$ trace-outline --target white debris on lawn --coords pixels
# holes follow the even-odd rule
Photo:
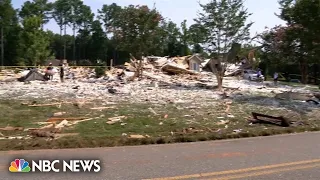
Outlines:
[[[76,68],[66,67],[65,73],[66,77],[64,84],[59,82],[59,73],[54,74],[54,79],[45,82],[39,81],[33,81],[28,84],[16,81],[6,82],[0,82],[0,98],[19,99],[44,99],[62,99],[66,100],[71,99],[99,99],[109,103],[125,102],[166,104],[169,103],[197,103],[203,106],[207,106],[218,103],[214,100],[222,99],[225,94],[213,89],[217,84],[216,76],[212,72],[189,73],[187,61],[188,57],[171,58],[161,57],[149,57],[149,61],[144,59],[144,69],[141,77],[129,82],[128,77],[132,77],[134,74],[131,69],[135,70],[135,67],[129,63],[125,65],[127,70],[114,68],[109,71],[106,71],[106,75],[100,78],[95,78],[95,74],[94,69],[84,68]],[[296,88],[288,86],[281,86],[273,87],[273,82],[253,82],[245,80],[239,80],[234,77],[225,77],[223,80],[223,86],[227,88],[227,95],[232,98],[240,98],[245,94],[262,94],[266,96],[288,91],[309,93],[308,87],[300,88]],[[165,73],[160,70],[167,62],[183,69],[168,68]],[[265,99],[263,103],[276,106],[280,104],[274,100]],[[14,76],[13,70],[8,70],[7,76]],[[238,66],[229,66],[230,69],[238,68]],[[24,71],[19,75],[25,75],[28,71]],[[170,75],[166,72],[169,71],[176,75]],[[236,89],[234,94],[231,89]],[[43,68],[39,70],[42,72]]]
[[[165,104],[168,103],[182,103],[203,102],[214,103],[214,100],[221,98],[221,92],[208,88],[199,87],[199,83],[203,84],[208,87],[216,85],[216,76],[212,75],[207,75],[199,81],[195,80],[189,80],[184,78],[178,79],[166,75],[161,77],[160,80],[154,80],[145,78],[140,81],[136,81],[125,84],[119,81],[98,80],[93,78],[96,82],[91,82],[92,79],[82,79],[82,81],[72,80],[68,80],[64,83],[48,82],[33,81],[29,84],[18,82],[2,83],[0,90],[0,98],[28,99],[29,98],[61,98],[66,99],[89,98],[100,99],[109,102],[118,102],[122,101],[131,102],[144,102]],[[284,86],[280,86],[276,88],[268,87],[264,84],[242,80],[239,81],[235,78],[226,77],[223,82],[224,87],[235,88],[239,88],[239,91],[245,93],[260,93],[265,95],[266,93],[291,91],[300,92],[311,92],[307,89],[301,88],[289,88]],[[266,100],[265,104],[276,105],[277,102]],[[115,89],[116,93],[113,94],[108,92],[110,88]],[[210,82],[203,83],[205,80]]]

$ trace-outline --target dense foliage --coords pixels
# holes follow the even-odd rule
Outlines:
[[[166,20],[155,8],[151,9],[145,5],[137,6],[131,5],[126,7],[122,7],[115,4],[104,5],[99,9],[97,15],[93,13],[88,5],[84,5],[82,0],[57,0],[52,3],[47,0],[38,0],[26,1],[20,9],[15,10],[12,6],[11,0],[0,0],[0,27],[3,28],[4,65],[26,65],[31,66],[40,64],[50,58],[65,59],[76,62],[79,65],[84,65],[96,64],[97,60],[108,62],[113,59],[114,64],[121,64],[128,59],[130,53],[138,58],[144,55],[173,56],[182,56],[194,53],[204,53],[203,49],[200,45],[199,39],[202,34],[198,33],[199,28],[195,26],[188,28],[185,20],[181,24],[181,28],[173,22]],[[51,18],[58,24],[60,30],[59,34],[49,31],[44,30],[44,25],[48,23]],[[72,36],[66,33],[70,28],[72,31]]]
[[[299,68],[302,82],[306,83],[310,81],[309,76],[319,77],[319,72],[320,40],[319,34],[320,30],[320,4],[318,0],[280,0],[279,3],[281,7],[281,13],[277,16],[286,22],[286,26],[277,26],[267,30],[261,34],[262,43],[264,48],[264,52],[263,54],[265,61],[271,62],[275,69],[283,71],[285,67],[297,65]],[[308,72],[311,67],[314,73]],[[286,71],[290,71],[287,68]]]

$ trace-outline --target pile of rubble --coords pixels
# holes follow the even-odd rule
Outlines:
[[[217,100],[229,100],[225,102],[227,108],[225,113],[229,113],[231,101],[244,102],[254,102],[254,104],[268,106],[275,108],[282,108],[285,106],[279,102],[285,100],[296,109],[304,109],[312,106],[315,109],[319,109],[320,95],[313,92],[307,86],[298,88],[294,87],[279,85],[275,87],[272,82],[255,82],[244,80],[240,80],[234,77],[225,77],[223,81],[224,88],[224,92],[215,91],[217,83],[216,77],[211,71],[215,61],[213,60],[202,60],[197,56],[180,57],[171,58],[163,57],[146,57],[141,60],[137,60],[132,57],[130,62],[125,63],[123,67],[114,67],[106,71],[104,76],[97,78],[94,68],[76,67],[65,67],[65,81],[60,83],[59,73],[54,74],[53,80],[45,81],[34,81],[18,82],[17,78],[30,74],[29,70],[22,71],[18,73],[13,70],[6,70],[1,72],[1,76],[0,99],[6,99],[31,100],[38,99],[56,100],[62,103],[75,103],[80,108],[86,102],[92,102],[103,101],[102,105],[126,103],[149,103],[162,105],[169,104],[186,104],[195,106],[199,108],[214,105],[221,105],[223,101]],[[30,128],[24,130],[31,132],[31,136],[58,138],[68,134],[61,134],[62,128],[74,125],[80,122],[93,120],[96,118],[59,118],[57,114],[53,117],[48,119],[41,128]],[[253,112],[254,119],[250,123],[270,123],[286,127],[291,124],[283,117],[265,115]],[[250,66],[242,63],[242,65],[232,65],[227,68],[226,75],[230,76],[236,75],[243,69]],[[121,121],[127,117],[119,116],[118,117],[110,118],[107,124],[111,125],[119,122],[123,125],[127,124]],[[8,126],[0,130],[5,131],[18,130]],[[44,74],[45,68],[37,70],[40,74]],[[226,121],[220,121],[219,124],[226,124]],[[196,131],[188,129],[184,131]],[[299,101],[297,104],[292,101]],[[63,115],[62,111],[59,116]],[[28,106],[36,106],[32,104]],[[237,132],[242,130],[234,130]]]
[[[123,67],[114,67],[105,71],[105,75],[97,79],[94,68],[76,67],[65,67],[65,82],[59,83],[59,73],[55,74],[52,81],[35,81],[22,83],[17,81],[7,81],[11,79],[26,75],[29,71],[23,71],[17,74],[12,70],[1,71],[5,74],[6,80],[1,82],[0,94],[0,98],[14,98],[18,99],[37,98],[42,98],[49,99],[53,98],[72,99],[100,99],[111,102],[121,102],[119,101],[132,102],[165,103],[180,102],[208,102],[215,103],[211,100],[235,96],[238,96],[240,92],[272,94],[276,94],[289,91],[307,93],[312,93],[308,88],[294,88],[287,86],[283,86],[273,87],[271,83],[266,82],[262,83],[239,80],[233,77],[225,77],[223,82],[226,92],[213,91],[217,84],[216,78],[210,69],[214,60],[202,60],[198,55],[179,57],[172,58],[150,56],[137,61],[133,56],[130,62],[125,63]],[[237,72],[246,65],[233,65],[227,68],[228,72]],[[45,68],[37,70],[43,74]]]

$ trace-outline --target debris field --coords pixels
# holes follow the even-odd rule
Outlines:
[[[68,136],[83,136],[95,134],[94,128],[104,127],[105,133],[100,135],[115,136],[137,139],[155,137],[164,137],[188,134],[224,133],[223,132],[234,134],[252,131],[261,131],[272,128],[290,128],[307,126],[311,128],[316,128],[320,125],[317,121],[320,116],[319,92],[313,90],[308,86],[293,87],[280,84],[274,87],[273,82],[256,82],[244,80],[235,76],[224,77],[223,84],[223,91],[218,91],[216,77],[213,73],[205,69],[208,60],[201,61],[199,70],[191,70],[190,59],[194,56],[188,57],[167,58],[163,57],[148,57],[143,60],[137,60],[132,58],[130,62],[120,67],[115,66],[105,70],[105,75],[98,78],[93,68],[79,67],[66,67],[64,83],[59,81],[59,72],[54,75],[53,80],[43,81],[36,80],[20,82],[17,78],[27,75],[29,71],[15,72],[9,69],[2,71],[0,77],[1,81],[0,94],[3,113],[11,113],[16,115],[4,115],[1,124],[1,139],[12,139],[39,138],[58,139]],[[15,119],[10,118],[18,117],[20,113],[28,113],[28,111],[38,111],[35,117],[41,119],[33,119],[23,127],[22,119],[14,126]],[[233,71],[229,69],[228,74],[237,74],[240,67],[233,65]],[[47,114],[41,116],[42,111]],[[43,73],[40,68],[39,73]]]

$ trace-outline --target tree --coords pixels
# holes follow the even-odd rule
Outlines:
[[[82,17],[82,13],[83,2],[80,0],[70,0],[69,3],[71,9],[70,10],[69,16],[67,16],[67,22],[69,22],[71,27],[72,27],[73,35],[74,39],[73,46],[73,60],[75,60],[75,47],[76,49],[75,38],[76,30],[79,26],[81,22]]]
[[[169,55],[165,53],[165,52],[167,48],[166,43],[167,41],[166,36],[167,38],[166,32],[166,28],[165,30],[166,22],[164,21],[162,21],[158,24],[160,25],[156,27],[154,31],[155,31],[154,36],[153,35],[150,41],[153,42],[152,46],[149,47],[149,55],[153,55],[164,56]]]
[[[319,62],[318,58],[320,54],[320,40],[319,36],[320,30],[320,4],[318,0],[301,0],[297,1],[289,0],[280,0],[279,3],[281,7],[281,12],[279,16],[281,19],[287,22],[287,27],[284,33],[284,41],[286,42],[287,48],[291,48],[292,55],[294,56],[299,65],[302,77],[302,82],[307,84],[308,80],[308,67],[310,64]]]
[[[62,41],[62,37],[63,29],[65,33],[64,33],[66,36],[66,27],[68,23],[68,19],[70,12],[71,8],[69,5],[68,0],[58,0],[54,2],[53,7],[53,11],[52,15],[55,21],[56,21],[60,28],[60,41]],[[65,39],[63,43],[64,49],[63,54],[62,52],[62,46],[58,48],[61,48],[59,51],[59,59],[62,59],[62,56],[65,60],[66,58],[66,41]]]
[[[71,7],[71,11],[68,17],[68,20],[66,21],[70,22],[70,24],[72,28],[74,40],[73,45],[73,60],[75,60],[76,50],[76,45],[75,41],[76,31],[78,28],[79,30],[82,25],[85,29],[81,31],[84,33],[81,35],[87,36],[88,32],[88,25],[93,19],[93,15],[89,6],[84,5],[82,1],[80,0],[70,0],[69,2]]]
[[[89,55],[92,60],[103,59],[105,59],[105,56],[107,52],[107,39],[104,32],[102,28],[102,24],[97,20],[95,20],[92,25],[92,36],[90,40],[90,48]]]
[[[182,31],[180,39],[181,39],[181,43],[183,44],[182,53],[183,56],[188,55],[190,54],[190,50],[188,46],[190,41],[190,36],[189,31],[187,27],[187,20],[184,20],[181,24],[181,29]]]
[[[112,3],[111,5],[103,5],[102,9],[100,10],[98,10],[99,16],[98,14],[98,19],[102,21],[104,24],[105,29],[107,34],[113,33],[115,32],[116,22],[117,21],[121,18],[120,17],[122,11],[122,7],[117,5],[116,3]]]
[[[120,8],[115,3],[110,6],[104,6],[100,12],[100,16],[103,20],[108,33],[113,33],[113,39],[117,42],[118,48],[132,53],[135,57],[140,58],[144,55],[152,51],[152,47],[154,43],[154,36],[156,36],[158,32],[158,28],[162,19],[162,17],[159,12],[155,9],[149,9],[148,6],[138,6],[130,5],[124,8]]]
[[[1,66],[6,65],[13,65],[15,59],[17,55],[17,49],[16,47],[20,28],[19,28],[17,16],[16,12],[12,6],[11,1],[12,0],[0,0],[0,52]]]
[[[53,4],[48,2],[48,0],[33,0],[32,2],[30,1],[26,1],[23,6],[19,14],[22,19],[29,17],[36,16],[40,17],[42,21],[41,22],[41,28],[43,28],[43,25],[49,22],[50,18],[52,17],[51,15],[53,7]]]
[[[179,39],[181,37],[181,33],[178,26],[174,22],[170,21],[167,21],[162,27],[164,31],[164,44],[166,48],[164,49],[164,53],[165,55],[174,56],[181,56],[183,52],[182,45]]]
[[[199,24],[195,23],[197,24],[192,24],[189,28],[189,36],[190,43],[193,47],[192,52],[195,53],[203,53],[204,51],[202,46],[200,45],[203,44],[205,42],[206,38],[206,32],[204,27]]]
[[[24,3],[19,14],[22,19],[22,23],[23,27],[19,35],[19,41],[18,46],[19,56],[17,59],[18,63],[22,65],[35,65],[43,63],[47,58],[51,56],[51,51],[48,49],[50,44],[49,37],[47,33],[43,31],[43,25],[48,22],[51,16],[53,5],[46,0],[35,0],[31,2],[29,1]]]
[[[216,69],[215,73],[217,78],[218,84],[218,88],[222,91],[222,81],[224,76],[224,72],[227,65],[228,53],[231,49],[234,44],[244,41],[249,39],[249,29],[253,23],[245,24],[246,20],[251,14],[247,12],[243,5],[243,0],[213,0],[206,4],[200,4],[204,12],[199,14],[199,18],[195,21],[205,29],[207,36],[206,41],[206,50],[213,54],[217,55],[218,61],[216,68],[212,67],[212,69]]]
[[[112,37],[110,42],[113,42],[108,45],[113,48],[108,48],[108,55],[110,55],[117,64],[117,57],[118,51],[120,48],[119,41],[113,36],[114,34],[116,31],[117,26],[116,25],[117,21],[119,21],[123,8],[115,3],[113,3],[109,5],[104,4],[101,10],[98,10],[98,19],[102,21],[105,29],[105,33],[106,37],[109,35],[111,35]]]
[[[122,47],[133,54],[138,58],[144,55],[149,54],[150,48],[156,42],[153,42],[153,36],[157,36],[157,28],[161,21],[162,17],[159,12],[155,9],[150,9],[146,6],[135,6],[131,5],[131,6],[126,7],[122,13],[121,20],[118,22],[120,26],[119,26],[122,30],[119,31],[114,35],[123,42]]]
[[[56,57],[58,59],[60,58],[61,48],[63,46],[63,42],[61,38],[60,34],[57,34],[51,31],[49,31],[47,32],[48,38],[50,42],[49,48]]]
[[[293,60],[294,56],[292,51],[293,47],[289,47],[289,45],[285,38],[286,33],[287,31],[287,27],[281,26],[277,26],[275,27],[267,30],[260,34],[261,41],[260,42],[262,45],[263,55],[262,53],[263,58],[269,62],[271,64],[276,65],[280,65],[288,62],[286,61],[290,59]]]
[[[19,40],[19,44],[18,48],[20,56],[18,60],[20,65],[33,65],[35,66],[42,63],[46,60],[51,56],[50,50],[48,49],[50,42],[48,36],[45,32],[42,31],[41,27],[42,21],[42,17],[36,16],[32,16],[34,17],[28,17],[23,20],[22,25],[23,23],[23,28],[20,35]]]
[[[89,6],[83,5],[80,7],[80,11],[78,15],[77,27],[79,28],[78,34],[79,42],[79,48],[83,55],[83,58],[87,59],[89,57],[87,52],[88,50],[91,37],[90,38],[91,28],[93,21],[94,15],[91,10]],[[74,57],[75,55],[75,43],[74,45]]]

